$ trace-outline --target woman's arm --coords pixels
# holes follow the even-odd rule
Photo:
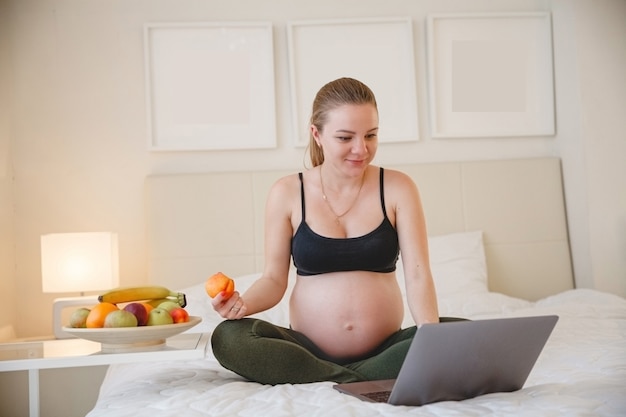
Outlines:
[[[405,277],[408,304],[414,321],[418,326],[425,323],[435,323],[439,321],[439,317],[436,293],[429,262],[428,241],[425,218],[418,189],[412,179],[405,174],[395,171],[390,171],[388,176],[386,170],[385,180],[385,189],[390,189],[390,194],[394,203],[395,223],[398,235]]]
[[[266,204],[265,217],[265,265],[263,275],[242,295],[237,291],[228,299],[223,299],[220,294],[212,300],[213,307],[222,317],[230,319],[237,319],[266,310],[276,305],[283,297],[287,287],[291,252],[290,246],[293,233],[291,221],[291,214],[293,207],[293,197],[294,177],[290,176],[278,180],[270,190]]]

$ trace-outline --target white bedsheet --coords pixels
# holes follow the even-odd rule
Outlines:
[[[152,416],[325,416],[505,416],[626,416],[626,299],[593,290],[578,289],[565,292],[533,303],[494,293],[474,294],[470,297],[460,295],[440,300],[440,314],[469,317],[473,319],[551,314],[559,315],[560,319],[522,390],[511,393],[496,393],[458,402],[442,402],[419,407],[408,407],[367,403],[335,391],[331,382],[296,385],[265,386],[247,381],[218,365],[208,349],[205,360],[198,360],[114,365],[110,367],[101,388],[98,402],[87,417]]]

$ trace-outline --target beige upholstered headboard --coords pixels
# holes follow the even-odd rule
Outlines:
[[[420,190],[426,214],[429,236],[455,232],[483,230],[490,290],[521,298],[533,300],[574,287],[573,280],[561,175],[560,159],[555,158],[526,159],[416,164],[386,167],[404,171],[414,179]],[[261,271],[263,264],[263,225],[265,198],[274,180],[292,171],[263,171],[253,172],[205,173],[151,176],[146,179],[146,199],[150,281],[179,289],[201,282],[214,272],[223,271],[234,277]]]

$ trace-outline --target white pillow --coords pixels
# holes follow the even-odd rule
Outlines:
[[[459,293],[467,294],[488,292],[488,279],[482,231],[473,231],[430,237],[429,246],[431,269],[437,290],[442,296]]]
[[[428,237],[429,247],[430,265],[437,292],[438,298],[460,293],[467,294],[488,292],[486,263],[482,235],[482,231],[471,231]],[[404,273],[402,263],[398,261],[397,274],[400,283],[404,286]],[[406,289],[402,288],[403,294]]]

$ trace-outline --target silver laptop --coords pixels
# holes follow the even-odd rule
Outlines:
[[[521,389],[558,320],[557,315],[449,322],[422,325],[413,339],[397,379],[348,383],[333,385],[336,390],[365,400],[392,404],[417,406],[440,401],[462,400],[494,392],[509,392]]]

